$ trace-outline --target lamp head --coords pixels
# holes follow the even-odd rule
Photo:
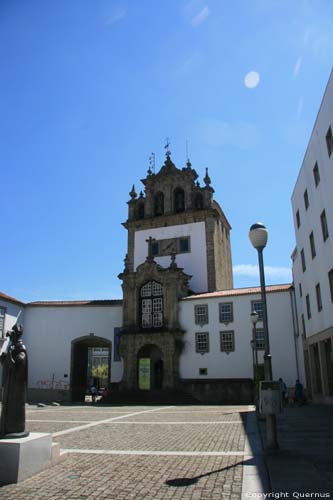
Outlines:
[[[253,311],[252,313],[251,311],[250,318],[253,325],[256,325],[257,321],[258,323],[259,316],[257,312],[255,311]]]
[[[266,228],[262,223],[259,222],[254,224],[250,227],[249,233],[249,237],[252,244],[254,248],[258,250],[262,250],[266,245],[268,238],[268,232]]]

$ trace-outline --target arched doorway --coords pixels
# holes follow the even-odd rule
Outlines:
[[[139,389],[152,390],[163,389],[163,375],[164,369],[163,356],[161,350],[155,345],[149,344],[144,346],[138,351],[137,358],[137,385]]]
[[[102,381],[110,384],[111,364],[111,356],[112,346],[111,341],[104,338],[93,335],[89,335],[78,338],[72,341],[71,352],[71,400],[74,402],[84,402],[87,389],[92,385],[99,386]]]

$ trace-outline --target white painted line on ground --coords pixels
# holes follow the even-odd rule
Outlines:
[[[243,422],[239,421],[193,421],[195,422],[187,421],[166,421],[162,422],[158,421],[127,421],[129,422],[123,421],[125,422],[110,422],[106,424],[111,425],[127,425],[131,424],[142,425],[194,425],[204,425],[227,424],[238,424],[243,425]]]
[[[217,452],[211,451],[160,451],[138,450],[118,450],[80,449],[67,449],[62,448],[61,451],[67,453],[90,454],[122,455],[139,455],[162,456],[210,456],[214,457],[223,456],[248,456],[245,452],[239,451],[215,451]]]
[[[53,433],[54,437],[66,434],[73,432],[84,430],[101,424],[112,422],[112,421],[131,416],[134,416],[146,413],[154,412],[159,411],[162,409],[160,408],[152,408],[154,409],[145,410],[137,412],[127,415],[123,415],[93,422],[83,425],[64,430]]]

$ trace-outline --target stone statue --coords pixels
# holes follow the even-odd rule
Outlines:
[[[5,350],[2,351],[0,358],[3,368],[3,395],[0,428],[0,438],[20,438],[30,435],[25,430],[25,409],[27,389],[28,359],[26,349],[21,339],[23,331],[22,325],[17,322],[13,327],[11,331],[6,334],[9,339]]]

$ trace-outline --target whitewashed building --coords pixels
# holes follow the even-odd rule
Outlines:
[[[292,196],[292,203],[296,240],[296,247],[292,255],[293,265],[293,274],[297,304],[298,317],[301,333],[299,348],[304,354],[304,360],[307,388],[314,401],[333,403],[333,234],[333,76],[332,72],[329,80],[314,126]]]
[[[128,204],[128,219],[123,224],[128,232],[128,247],[124,270],[118,275],[123,284],[123,300],[76,301],[70,302],[35,302],[24,305],[24,339],[29,355],[29,397],[33,399],[83,401],[87,386],[88,350],[92,348],[109,349],[109,379],[113,389],[125,393],[149,389],[153,395],[157,392],[184,391],[202,401],[250,402],[253,392],[254,363],[258,354],[258,365],[262,366],[264,342],[261,320],[257,325],[256,350],[251,348],[252,330],[250,315],[254,309],[260,314],[262,310],[259,288],[233,289],[230,234],[231,227],[222,209],[213,197],[214,192],[207,170],[202,187],[197,180],[198,176],[189,161],[183,169],[175,167],[168,150],[164,164],[157,174],[149,168],[146,179],[141,180],[145,188],[138,196],[133,185]],[[293,386],[300,373],[296,347],[298,333],[294,304],[293,286],[289,284],[267,287],[267,303],[273,374],[275,378],[283,377],[289,387]],[[6,328],[10,328],[14,321],[5,317]]]

